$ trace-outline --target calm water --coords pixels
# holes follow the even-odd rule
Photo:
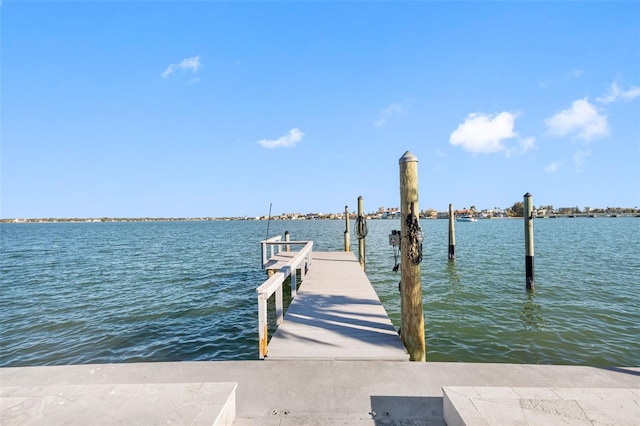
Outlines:
[[[266,236],[266,222],[245,221],[239,222],[167,222],[145,223],[0,224],[0,338],[0,366],[157,361],[243,359],[257,359],[257,305],[255,289],[266,277],[260,266],[260,240]],[[457,262],[447,261],[447,220],[422,221],[426,237],[422,270],[428,361],[502,362],[610,366],[640,366],[640,259],[640,218],[559,218],[534,221],[536,292],[529,295],[524,289],[524,235],[522,220],[486,220],[475,223],[456,223]],[[388,233],[399,226],[399,221],[368,221],[367,273],[397,328],[400,315],[398,285],[399,273],[393,273],[394,251],[388,244]],[[344,227],[343,221],[277,221],[270,224],[270,237],[289,230],[294,240],[314,240],[315,250],[341,250]],[[357,250],[357,239],[352,235],[353,249]]]

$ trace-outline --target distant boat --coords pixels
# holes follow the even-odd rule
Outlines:
[[[463,215],[465,216],[460,216],[456,218],[456,221],[461,222],[477,222],[477,218],[467,215]]]

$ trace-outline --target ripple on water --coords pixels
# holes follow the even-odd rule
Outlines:
[[[257,359],[257,306],[255,289],[266,277],[260,269],[259,241],[265,237],[265,222],[244,221],[236,222],[194,222],[1,225],[2,253],[0,260],[0,366],[114,362],[239,359]],[[422,221],[425,234],[422,280],[429,361],[501,362],[617,366],[640,366],[640,302],[636,295],[640,279],[640,229],[636,218],[581,220],[564,219],[535,221],[536,254],[536,293],[524,292],[524,244],[521,220],[483,221],[457,226],[457,261],[447,261],[447,221]],[[399,227],[398,221],[369,221],[366,272],[397,329],[400,325],[399,275],[391,270],[395,262],[393,249],[388,245],[388,234]],[[344,223],[340,221],[272,221],[271,236],[289,230],[293,239],[312,239],[316,250],[341,250]],[[352,250],[357,251],[357,239],[352,237]]]

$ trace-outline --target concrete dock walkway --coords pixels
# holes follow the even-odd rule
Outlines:
[[[420,363],[385,361],[352,361],[288,360],[284,361],[230,361],[120,364],[9,368],[0,368],[0,422],[3,426],[19,424],[43,424],[41,413],[52,406],[58,410],[59,417],[47,419],[46,424],[97,424],[98,417],[108,424],[110,410],[118,412],[120,403],[130,410],[139,405],[143,413],[131,411],[132,419],[148,419],[139,424],[165,424],[177,410],[183,409],[183,419],[193,419],[216,404],[214,387],[201,385],[207,383],[235,384],[235,425],[445,425],[443,387],[458,406],[468,405],[460,395],[471,398],[471,407],[484,406],[488,411],[474,409],[472,424],[504,425],[513,424],[538,425],[569,424],[638,425],[640,420],[640,368],[604,368],[573,366],[447,363]],[[64,406],[71,406],[72,398],[65,399],[65,386],[74,386],[77,393],[90,395],[106,391],[103,385],[135,385],[128,399],[111,404],[96,398],[83,416],[73,417],[78,411],[64,412]],[[24,396],[19,401],[10,395],[21,389],[39,392],[50,397]],[[516,423],[518,413],[537,415]],[[163,394],[155,398],[153,388],[165,385]],[[63,422],[65,412],[72,415]],[[173,424],[198,424],[177,421]],[[153,412],[159,404],[163,409]]]
[[[349,252],[314,252],[312,256],[312,265],[299,289],[296,297],[291,303],[284,316],[284,322],[279,325],[268,345],[267,360],[284,359],[385,360],[408,361],[409,357],[393,325],[376,293],[353,253]]]

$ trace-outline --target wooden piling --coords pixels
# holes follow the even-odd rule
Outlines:
[[[455,260],[455,225],[454,227],[455,219],[452,205],[450,202],[449,207],[449,235],[448,258],[450,260]]]
[[[417,241],[416,224],[419,230],[418,205],[418,179],[417,168],[418,158],[408,151],[399,159],[400,177],[401,211],[401,253],[402,257],[401,276],[401,337],[411,361],[426,361],[426,348],[424,328],[424,315],[422,302],[420,261],[422,256],[421,251],[421,241]]]
[[[350,252],[350,230],[349,217],[349,213],[348,206],[345,206],[345,220],[346,228],[344,232],[344,251],[346,252]]]
[[[533,224],[533,212],[532,195],[527,192],[524,196],[523,210],[524,214],[525,240],[525,253],[526,285],[527,291],[534,291],[535,287],[534,282],[534,247]]]
[[[285,231],[284,236],[285,243],[288,243],[290,240],[290,235],[289,231]],[[286,252],[290,252],[290,246],[289,244],[285,244],[285,250]]]
[[[366,228],[366,224],[364,216],[363,201],[363,197],[359,195],[358,200],[358,218],[357,222],[358,224],[357,228],[358,242],[359,258],[359,262],[363,269],[365,269],[366,262],[365,243],[365,239],[367,231]]]

